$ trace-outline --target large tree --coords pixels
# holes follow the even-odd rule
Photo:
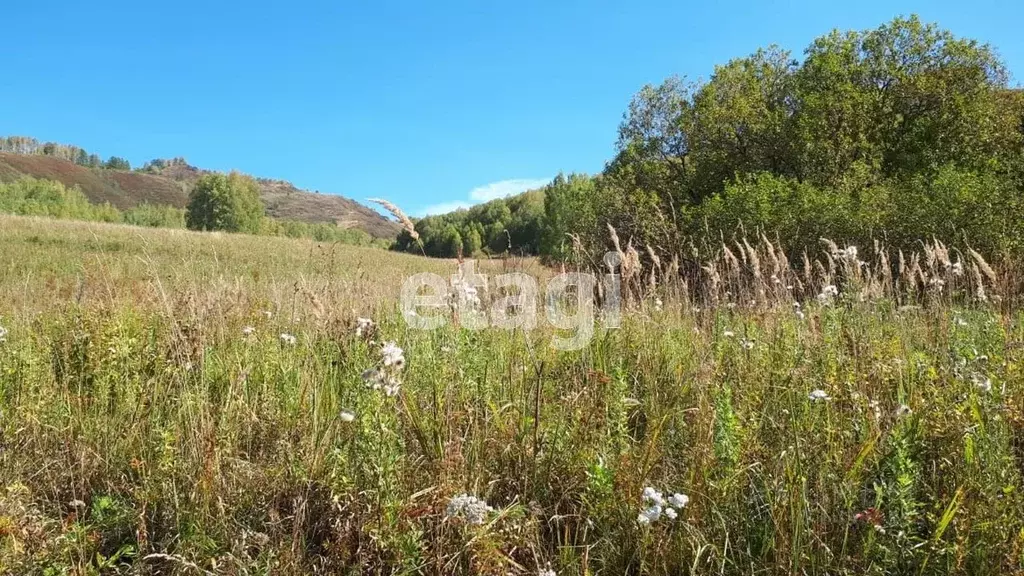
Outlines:
[[[254,179],[236,172],[227,175],[216,173],[206,174],[197,181],[190,195],[186,213],[186,224],[188,228],[196,230],[220,230],[232,232],[258,233],[263,222],[265,212],[258,185]]]

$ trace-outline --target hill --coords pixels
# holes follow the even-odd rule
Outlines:
[[[0,152],[0,182],[9,182],[25,176],[55,180],[67,186],[76,186],[94,203],[106,202],[123,210],[145,203],[185,207],[191,186],[205,171],[181,162],[173,163],[160,167],[149,167],[144,171],[131,171],[91,168],[57,157],[38,154],[20,154]],[[400,227],[372,209],[342,196],[304,191],[285,181],[265,179],[258,179],[269,217],[314,223],[333,222],[342,227],[360,229],[377,238],[395,238]]]

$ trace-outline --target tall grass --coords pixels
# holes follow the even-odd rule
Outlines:
[[[202,234],[0,217],[0,326],[6,328],[0,361],[0,573],[360,574],[364,573],[595,574],[992,574],[1020,572],[1024,561],[1022,361],[1020,314],[1010,306],[978,299],[973,277],[951,281],[937,298],[922,288],[863,292],[873,284],[835,259],[831,284],[809,257],[814,283],[796,294],[775,288],[765,240],[726,247],[713,261],[719,287],[681,271],[679,284],[640,272],[621,329],[603,330],[580,352],[558,352],[548,346],[553,330],[409,330],[394,305],[402,278],[416,271],[454,272],[452,263],[310,241]],[[640,523],[646,487],[690,497],[676,517]],[[395,396],[366,384],[363,373],[374,366],[401,379]],[[486,501],[480,524],[456,504],[463,493]],[[383,366],[381,345],[392,341],[404,351],[404,367]],[[1005,290],[999,276],[981,280],[990,294]]]

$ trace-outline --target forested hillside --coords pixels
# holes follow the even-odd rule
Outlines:
[[[696,245],[719,244],[741,230],[762,232],[791,249],[811,248],[824,236],[859,244],[883,238],[892,248],[906,247],[925,237],[968,244],[988,253],[1020,252],[1024,245],[1024,174],[1024,93],[1009,86],[1009,74],[992,47],[911,18],[898,18],[874,30],[829,33],[814,40],[800,58],[774,45],[716,67],[705,83],[675,77],[642,88],[630,102],[620,126],[616,152],[601,174],[560,176],[542,191],[419,221],[416,226],[427,254],[450,257],[460,245],[463,252],[509,250],[557,259],[592,258],[611,246],[606,225],[611,223],[623,241],[661,253],[687,253]],[[396,246],[416,252],[421,248],[404,233]]]
[[[183,209],[187,203],[190,190],[200,176],[209,172],[188,164],[183,158],[153,160],[133,171],[128,161],[118,157],[112,157],[105,161],[79,147],[52,143],[41,143],[34,138],[13,136],[0,139],[0,183],[9,183],[25,177],[56,181],[68,188],[77,188],[93,203],[110,205],[119,210],[130,210],[144,205]],[[285,181],[268,179],[257,179],[268,216],[283,221],[294,221],[309,224],[332,224],[344,229],[360,230],[375,238],[394,239],[399,227],[372,209],[342,196],[304,191]]]

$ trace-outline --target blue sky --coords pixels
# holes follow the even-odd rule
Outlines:
[[[617,126],[631,96],[645,83],[655,83],[672,74],[706,79],[715,65],[774,42],[798,55],[811,39],[832,29],[869,29],[899,14],[916,13],[955,32],[994,44],[1008,65],[1015,85],[1024,73],[1023,6],[1015,1],[932,2],[779,2],[689,3],[667,0],[563,2],[553,0],[394,2],[216,2],[51,2],[9,2],[2,11],[3,47],[0,51],[0,132],[80,145],[103,156],[121,155],[137,166],[150,158],[182,156],[198,166],[290,180],[301,187],[355,198],[385,197],[415,214],[477,202],[536,185],[561,171],[597,172],[612,155]]]

